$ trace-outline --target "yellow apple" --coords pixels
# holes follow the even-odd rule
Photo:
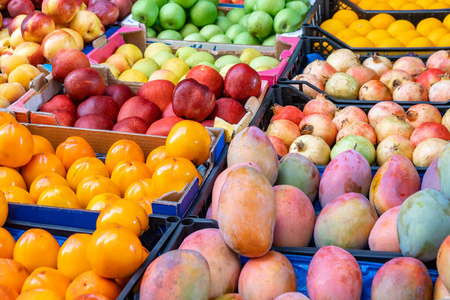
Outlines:
[[[179,82],[179,78],[173,72],[169,70],[158,70],[154,72],[153,72],[148,81],[159,80],[166,80],[171,81],[175,86]]]
[[[153,56],[157,53],[161,51],[164,51],[172,53],[172,51],[170,47],[166,44],[158,42],[154,43],[153,43],[148,46],[147,47],[144,53],[144,57],[147,58],[153,58]]]
[[[186,62],[184,60],[175,57],[165,61],[161,67],[161,69],[166,69],[172,71],[179,78],[183,77],[190,69]]]
[[[114,77],[119,78],[120,74],[119,70],[114,65],[106,63],[101,63],[101,65],[105,65],[108,66],[111,72]]]
[[[135,69],[131,69],[127,70],[120,75],[118,79],[122,81],[141,82],[145,83],[146,81],[147,83],[148,79],[142,71]]]
[[[132,62],[129,56],[123,53],[116,53],[112,55],[104,62],[114,65],[117,69],[118,69],[120,73],[122,73],[127,70],[131,68],[132,64]]]
[[[121,46],[114,52],[117,53],[122,53],[127,54],[130,58],[132,62],[132,64],[136,63],[139,60],[143,58],[143,55],[140,49],[136,46],[132,44],[125,44]]]

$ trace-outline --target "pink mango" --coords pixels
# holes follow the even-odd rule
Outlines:
[[[375,224],[370,233],[369,240],[369,246],[370,250],[374,251],[397,252],[401,252],[398,236],[397,229],[397,219],[399,211],[402,206],[397,206],[392,208],[387,211],[382,215],[380,217]]]

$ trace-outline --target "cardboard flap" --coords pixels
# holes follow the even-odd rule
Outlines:
[[[100,49],[107,45],[109,42],[108,37],[107,39],[106,35],[102,35],[96,39],[92,42],[92,46],[95,48],[99,48]]]
[[[45,103],[55,95],[59,93],[63,88],[63,84],[53,79],[51,73],[44,78],[39,80],[36,84],[43,84],[33,97],[24,103],[24,107],[32,111],[37,111]]]
[[[130,44],[132,44],[136,46],[144,53],[146,48],[146,33],[145,31],[141,29],[141,30],[125,32],[119,32],[122,37],[125,43]]]
[[[45,77],[48,75],[48,71],[47,74],[43,73],[40,74],[31,81],[29,85],[30,89],[32,89],[38,92],[40,92],[48,83],[48,79]]]

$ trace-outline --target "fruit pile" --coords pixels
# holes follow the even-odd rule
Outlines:
[[[385,1],[369,0],[352,0],[350,1],[358,5],[361,9],[368,10],[372,10],[376,7],[376,10],[407,10],[440,9],[446,9],[450,8],[450,1],[446,0],[441,0],[437,1],[433,0],[416,0],[412,1],[404,0],[389,0]]]
[[[380,48],[403,47],[415,47],[419,48],[428,47],[450,47],[450,14],[447,15],[443,21],[433,17],[424,19],[415,26],[408,20],[397,20],[389,14],[382,13],[376,15],[369,20],[359,19],[358,15],[351,10],[339,10],[329,19],[323,22],[320,27],[352,47],[373,47]]]
[[[205,42],[218,43],[273,46],[275,41],[275,34],[287,33],[299,30],[304,19],[312,4],[307,0],[286,2],[282,0],[273,1],[263,0],[255,0],[245,1],[245,9],[239,8],[232,9],[225,15],[217,10],[218,1],[192,0],[175,0],[174,2],[146,0],[139,0],[133,5],[132,12],[133,19],[147,26],[147,36],[153,38]]]

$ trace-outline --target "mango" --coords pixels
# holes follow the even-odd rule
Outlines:
[[[234,293],[227,293],[229,294],[225,294],[219,297],[215,298],[215,300],[245,300],[240,294]]]
[[[239,293],[247,300],[269,300],[274,298],[287,292],[297,292],[297,278],[293,267],[289,260],[281,253],[275,251],[271,251],[261,257],[250,259],[244,266],[239,277]]]
[[[291,185],[298,188],[307,195],[311,202],[314,202],[316,198],[319,186],[320,178],[320,174],[315,164],[307,158],[299,153],[288,153],[280,160],[279,164],[277,180],[276,179],[275,185]]]
[[[355,192],[367,196],[369,189],[372,176],[370,166],[366,159],[356,150],[346,150],[335,157],[326,167],[319,185],[319,200],[322,207],[325,207],[328,203],[342,194]]]
[[[420,260],[410,257],[397,257],[387,262],[378,270],[373,279],[371,293],[371,300],[377,300],[392,299],[393,295],[395,295],[395,299],[431,299],[433,291],[433,283],[426,267]]]
[[[395,252],[401,252],[398,238],[397,229],[397,219],[399,211],[402,206],[397,206],[390,209],[380,216],[372,229],[370,233],[368,242],[370,250],[374,251]]]
[[[438,164],[438,171],[440,184],[442,193],[448,198],[446,199],[450,199],[450,144],[447,144],[439,157]]]
[[[446,288],[441,279],[440,276],[438,276],[435,283],[433,293],[433,300],[448,299],[450,299],[450,293]]]
[[[415,167],[409,159],[401,155],[397,154],[388,159],[379,169],[374,176],[370,186],[369,199],[376,209],[379,215],[381,215],[389,209],[402,204],[409,196],[420,190],[421,184],[419,175]]]
[[[438,156],[430,165],[425,172],[423,177],[422,180],[421,189],[432,188],[441,191],[439,175],[438,170],[438,162],[439,158]]]
[[[233,139],[230,144],[227,156],[228,167],[247,161],[252,161],[258,164],[262,168],[262,173],[269,181],[272,186],[275,183],[278,172],[278,157],[274,147],[269,139],[262,130],[254,126],[250,126],[238,133]]]
[[[357,261],[350,253],[343,249],[335,246],[326,246],[321,248],[316,252],[311,261],[307,272],[306,283],[308,295],[311,299],[356,300],[360,300],[362,291],[362,274],[361,269]]]
[[[440,247],[438,252],[437,259],[436,263],[439,274],[440,277],[447,290],[450,290],[450,234],[443,242]]]
[[[239,166],[229,171],[222,188],[219,202],[218,219],[217,219],[220,231],[225,241],[230,248],[241,255],[249,257],[258,257],[262,256],[268,252],[272,244],[277,210],[276,199],[274,190],[267,178],[254,168],[247,166]]]
[[[437,256],[438,250],[441,244],[450,233],[450,201],[439,191],[432,189],[426,189],[415,193],[406,199],[402,205],[397,218],[397,228],[400,246],[403,255],[417,258],[422,261],[426,262],[435,259]]]

